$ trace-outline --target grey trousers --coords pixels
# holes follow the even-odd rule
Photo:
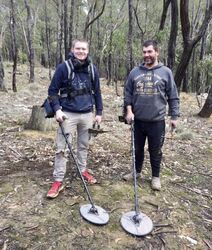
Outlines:
[[[65,133],[69,135],[68,139],[70,143],[72,143],[74,134],[76,131],[77,151],[77,161],[81,171],[83,172],[86,168],[87,162],[87,158],[89,142],[89,138],[88,129],[92,127],[93,119],[93,115],[91,112],[87,113],[76,113],[64,112],[68,118],[63,122],[63,126],[65,131]],[[69,153],[68,147],[67,147],[64,136],[62,134],[60,126],[57,131],[56,140],[56,150],[53,176],[55,181],[62,182],[64,178],[66,171],[67,157]]]

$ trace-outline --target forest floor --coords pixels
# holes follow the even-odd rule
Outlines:
[[[121,110],[122,97],[116,95],[114,86],[107,87],[102,81],[102,91],[104,102],[104,120],[101,125],[103,129],[109,131],[92,138],[89,152],[88,167],[98,179],[98,184],[88,187],[95,203],[108,211],[110,218],[109,223],[104,226],[94,225],[86,221],[80,216],[79,209],[81,205],[88,203],[87,195],[77,174],[76,168],[71,159],[67,169],[66,188],[55,200],[46,199],[46,194],[52,182],[55,130],[47,132],[28,130],[24,127],[28,123],[33,105],[41,105],[46,96],[49,83],[47,69],[36,67],[36,82],[32,84],[27,83],[28,76],[26,67],[18,66],[17,84],[18,92],[14,94],[10,88],[11,80],[11,66],[6,63],[5,68],[8,93],[0,92],[1,105],[0,110],[0,249],[8,250],[27,249],[36,249],[45,250],[56,249],[60,250],[67,249],[103,250],[116,249],[142,249],[147,250],[172,249],[212,249],[212,210],[211,206],[212,176],[212,120],[199,118],[197,114],[199,109],[195,95],[181,93],[181,115],[177,129],[173,136],[169,132],[168,122],[165,144],[163,149],[162,178],[162,191],[158,192],[152,190],[150,186],[150,169],[148,152],[146,147],[145,163],[142,171],[143,177],[138,183],[139,210],[150,217],[154,225],[153,231],[145,237],[135,237],[125,232],[121,226],[120,219],[123,214],[134,209],[134,199],[133,182],[123,182],[122,177],[131,170],[130,127],[118,121],[118,116]],[[120,85],[118,90],[122,95],[122,89]]]

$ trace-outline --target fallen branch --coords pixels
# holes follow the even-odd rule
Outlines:
[[[210,173],[206,174],[208,173],[197,172],[198,174],[209,177],[212,177],[212,174]]]
[[[184,186],[178,183],[173,183],[179,186],[184,188],[185,189],[193,192],[200,195],[210,198],[212,198],[212,196],[208,194],[205,194],[198,190],[195,190],[191,188]]]
[[[183,197],[182,196],[182,200],[185,202],[190,202],[198,205],[199,206],[204,207],[202,208],[210,209],[210,206],[205,205],[194,200],[189,199],[186,197],[187,198]]]
[[[173,225],[171,224],[158,224],[154,225],[154,227],[173,227]]]

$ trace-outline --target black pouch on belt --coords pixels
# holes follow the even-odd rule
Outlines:
[[[50,100],[49,98],[46,98],[44,102],[41,106],[42,107],[43,107],[45,114],[45,118],[53,118],[55,114],[55,113],[51,105]]]

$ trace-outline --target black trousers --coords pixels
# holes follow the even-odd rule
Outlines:
[[[148,143],[148,148],[150,156],[150,160],[152,171],[152,176],[157,177],[159,177],[160,171],[160,166],[162,158],[162,147],[164,142],[165,134],[165,120],[153,122],[144,122],[139,120],[135,120],[134,125],[135,150],[135,158],[136,172],[139,173],[141,172],[144,159],[144,148],[147,137]]]

